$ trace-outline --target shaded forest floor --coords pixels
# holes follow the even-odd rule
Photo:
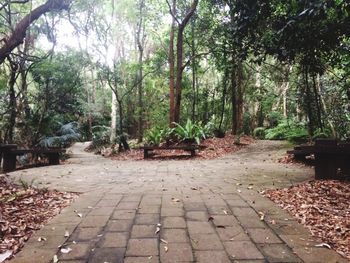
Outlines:
[[[350,182],[327,180],[329,181],[313,181],[307,182],[288,188],[273,190],[268,190],[264,192],[264,196],[268,197],[282,208],[286,210],[297,218],[298,222],[302,224],[308,228],[313,236],[319,238],[324,242],[321,246],[332,248],[345,257],[350,258],[350,211],[349,207],[350,193]]]
[[[159,150],[153,151],[157,154],[146,160],[178,160],[191,159],[189,160],[198,159],[213,159],[221,157],[227,154],[235,152],[239,150],[243,147],[248,145],[254,142],[253,138],[248,136],[244,136],[240,137],[239,144],[235,142],[235,136],[228,134],[223,138],[209,138],[201,142],[202,149],[195,155],[197,156],[191,157],[187,152],[180,150]],[[144,160],[143,150],[135,148],[129,151],[116,154],[110,157],[114,160]]]
[[[74,193],[59,192],[55,190],[39,189],[35,189],[23,181],[22,185],[18,185],[14,184],[7,179],[5,175],[0,175],[0,258],[8,256],[10,257],[19,251],[34,232],[42,228],[47,222],[61,211],[61,209],[69,205],[78,195]],[[38,240],[38,242],[45,241],[43,236],[43,240]]]

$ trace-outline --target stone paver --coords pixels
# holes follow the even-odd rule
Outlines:
[[[64,209],[43,228],[35,233],[22,250],[10,263],[32,263],[34,258],[36,263],[51,263],[54,255],[58,255],[59,262],[68,263],[96,262],[155,263],[193,262],[206,263],[228,263],[299,262],[314,263],[335,262],[340,263],[348,261],[332,250],[316,247],[317,242],[311,238],[309,232],[287,213],[259,194],[260,190],[276,187],[286,187],[312,178],[313,171],[308,168],[280,164],[275,161],[284,154],[287,146],[282,142],[267,142],[261,141],[233,154],[214,160],[152,161],[114,161],[82,151],[85,144],[76,144],[72,150],[74,154],[68,164],[37,168],[24,171],[17,171],[10,174],[11,178],[33,181],[40,187],[48,187],[66,191],[81,192],[80,196],[71,206]],[[61,253],[59,247],[63,245],[72,249],[68,254]],[[266,215],[264,221],[260,220],[259,211]],[[38,237],[47,237],[46,242],[38,242]],[[64,237],[66,231],[71,235]],[[82,218],[76,215],[81,212]]]

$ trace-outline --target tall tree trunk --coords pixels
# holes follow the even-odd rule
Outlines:
[[[172,5],[172,11],[173,15],[172,18],[172,22],[170,34],[169,52],[168,56],[169,68],[169,99],[170,103],[169,116],[169,126],[172,127],[174,126],[175,118],[175,62],[174,49],[175,27],[176,4],[176,0],[173,0]]]
[[[311,138],[314,134],[315,125],[314,124],[314,118],[312,110],[312,97],[310,89],[309,80],[309,72],[307,66],[304,66],[304,83],[306,91],[306,110],[308,118],[308,131]]]
[[[196,105],[197,99],[196,72],[196,61],[195,57],[196,53],[195,36],[195,20],[193,20],[193,22],[191,24],[191,29],[192,39],[191,44],[192,68],[192,111],[191,113],[192,117],[192,121],[195,122],[196,120]]]
[[[110,141],[113,143],[115,141],[117,132],[117,101],[116,96],[114,92],[112,92],[112,99],[111,116],[111,126]]]
[[[176,47],[177,54],[176,55],[176,70],[175,91],[176,91],[175,98],[175,113],[174,118],[175,122],[179,123],[180,121],[181,102],[182,92],[182,77],[184,68],[183,63],[183,35],[185,28],[196,9],[198,2],[198,0],[194,0],[189,10],[185,16],[181,23],[178,24],[177,42]]]
[[[226,47],[226,43],[224,43],[224,47],[223,54],[224,57],[223,60],[226,65],[224,71],[223,82],[222,80],[223,85],[222,98],[221,104],[220,119],[219,126],[219,130],[222,131],[222,125],[224,117],[225,109],[226,98],[227,92],[227,83],[228,77],[227,56]]]
[[[236,97],[236,90],[237,86],[236,79],[236,69],[235,65],[232,65],[231,78],[231,95],[232,113],[232,134],[236,135],[237,133],[237,114]]]
[[[236,120],[237,124],[236,128],[236,132],[241,133],[243,129],[243,66],[241,61],[240,61],[237,66],[236,77],[236,99],[235,103],[236,107]]]
[[[7,138],[6,139],[7,143],[13,143],[14,137],[14,130],[16,121],[17,111],[17,102],[16,98],[15,85],[17,77],[17,75],[18,65],[10,60],[9,59],[10,65],[10,76],[8,84],[9,90],[9,119],[7,134]]]
[[[143,12],[145,1],[146,0],[140,0],[139,3],[139,17],[137,33],[137,45],[139,53],[138,62],[139,66],[138,77],[138,104],[139,110],[138,115],[139,113],[138,120],[138,142],[141,143],[143,139],[143,113],[144,109],[143,104],[143,57],[145,38],[145,28],[143,18],[144,15]]]

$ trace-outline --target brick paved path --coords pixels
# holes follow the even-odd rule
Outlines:
[[[82,193],[79,199],[69,207],[65,209],[32,237],[12,263],[51,263],[55,254],[61,263],[79,263],[86,262],[97,263],[198,262],[208,263],[233,262],[257,263],[266,262],[348,262],[331,250],[315,247],[316,242],[309,236],[307,231],[285,212],[280,209],[273,203],[259,194],[259,190],[274,187],[283,187],[312,178],[313,173],[311,169],[279,164],[275,161],[285,152],[285,144],[278,142],[267,142],[261,141],[238,152],[220,159],[207,161],[156,161],[118,162],[83,152],[81,143],[72,149],[75,153],[69,164],[25,170],[12,173],[12,177],[33,181],[38,186]],[[62,254],[58,247],[64,244],[73,250],[67,254]],[[38,242],[38,237],[46,237],[46,242]],[[259,212],[264,213],[265,217],[261,222]],[[65,237],[66,230],[70,233],[69,237]]]

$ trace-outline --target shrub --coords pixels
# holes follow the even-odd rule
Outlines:
[[[189,118],[184,126],[182,126],[177,123],[175,123],[176,127],[175,126],[174,132],[177,137],[184,142],[190,143],[194,143],[195,142],[200,145],[200,140],[206,138],[206,129],[199,124],[197,124],[193,123]]]
[[[291,121],[292,122],[283,121],[275,127],[270,129],[266,130],[265,138],[271,140],[287,140],[295,143],[298,142],[306,142],[308,139],[308,133],[306,128],[305,125],[301,124],[297,124]]]
[[[269,126],[270,128],[274,128],[274,127],[278,126],[279,122],[280,124],[284,118],[282,114],[278,112],[274,111],[273,111],[267,115],[268,123],[269,121]]]
[[[92,132],[93,138],[91,148],[97,148],[111,144],[110,143],[110,138],[111,128],[107,126],[101,125],[97,125],[99,126],[93,126],[92,128]]]
[[[150,130],[146,133],[145,138],[146,142],[151,145],[157,146],[161,143],[162,139],[163,131],[162,129],[158,127],[154,127],[154,128]]]
[[[256,128],[255,128],[253,132],[253,136],[258,139],[262,139],[261,140],[265,139],[265,130],[267,130],[263,127],[258,127]]]
[[[78,123],[76,122],[70,122],[70,123],[62,125],[61,126],[59,130],[57,131],[56,135],[44,138],[40,140],[39,145],[46,148],[53,147],[61,147],[61,148],[70,146],[72,143],[79,140],[81,136],[79,132]]]

